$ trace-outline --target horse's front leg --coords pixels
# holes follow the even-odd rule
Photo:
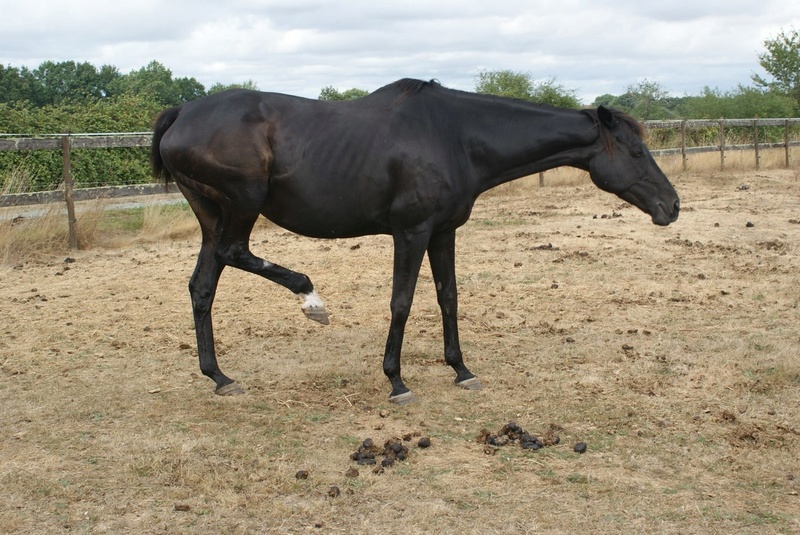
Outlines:
[[[428,248],[428,254],[437,294],[437,298],[441,311],[443,323],[444,352],[445,360],[456,372],[455,384],[472,391],[482,388],[480,382],[464,365],[459,340],[457,320],[458,309],[456,280],[455,273],[455,231],[450,231],[432,236]]]
[[[383,361],[383,370],[392,385],[392,389],[389,400],[400,405],[404,405],[417,400],[416,396],[406,387],[401,377],[401,367],[400,360],[405,328],[412,304],[417,280],[428,236],[408,231],[394,234],[394,259],[392,297],[390,306],[391,312],[391,318],[388,336]]]

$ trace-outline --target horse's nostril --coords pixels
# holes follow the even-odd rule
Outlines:
[[[680,200],[676,200],[674,204],[674,210],[676,213],[680,211]]]

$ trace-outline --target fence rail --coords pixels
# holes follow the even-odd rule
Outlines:
[[[676,130],[680,133],[678,146],[651,150],[653,156],[681,155],[686,170],[689,154],[720,152],[720,167],[724,170],[726,153],[732,151],[753,151],[755,156],[755,168],[759,168],[761,150],[783,148],[785,152],[785,166],[790,167],[790,148],[800,146],[800,141],[791,140],[790,128],[800,126],[800,118],[756,118],[752,119],[688,120],[644,121],[646,130]],[[75,134],[66,133],[43,136],[29,136],[0,134],[0,151],[61,150],[64,162],[64,191],[0,196],[0,207],[65,200],[67,207],[70,229],[70,242],[74,245],[74,199],[88,199],[122,195],[142,195],[165,192],[164,186],[143,185],[126,188],[81,188],[79,196],[73,192],[70,153],[74,149],[150,147],[152,132],[133,132],[128,133]],[[718,129],[717,144],[690,147],[688,141],[690,131],[706,128]],[[730,128],[752,128],[752,143],[726,144],[725,131]],[[784,127],[783,140],[779,142],[759,141],[759,128]],[[542,174],[539,183],[543,182]]]
[[[4,136],[0,137],[0,151],[29,150],[61,150],[64,137],[69,139],[71,149],[98,148],[121,148],[150,147],[152,133],[137,133],[81,134],[63,134],[44,137],[22,137]]]
[[[756,118],[750,119],[690,120],[645,121],[644,125],[649,130],[669,129],[680,131],[680,147],[652,150],[651,153],[656,156],[667,155],[682,155],[684,171],[686,170],[689,154],[720,152],[720,166],[724,171],[725,163],[725,153],[729,151],[753,151],[755,156],[755,166],[757,170],[760,165],[760,149],[770,149],[783,148],[785,152],[785,167],[790,167],[790,147],[800,146],[800,141],[793,141],[790,136],[791,127],[800,125],[800,118]],[[718,142],[714,145],[697,146],[691,147],[687,145],[687,132],[692,129],[718,128]],[[753,143],[727,144],[725,140],[725,131],[729,128],[753,128]],[[765,127],[784,127],[783,142],[759,142],[759,129]]]

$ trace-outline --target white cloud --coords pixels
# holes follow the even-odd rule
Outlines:
[[[260,88],[316,97],[323,86],[356,87],[372,90],[401,77],[436,78],[449,87],[472,90],[478,69],[511,69],[530,73],[539,80],[554,78],[589,102],[602,93],[618,94],[643,79],[656,81],[675,94],[698,94],[705,85],[725,90],[750,83],[750,74],[759,71],[757,56],[765,39],[784,29],[800,26],[800,4],[771,0],[756,3],[742,0],[676,1],[655,5],[635,0],[492,1],[486,3],[453,1],[407,0],[403,2],[352,1],[335,3],[313,0],[235,0],[225,3],[207,0],[119,0],[115,2],[41,0],[7,4],[0,20],[0,64],[34,68],[46,60],[71,60],[114,65],[124,73],[158,60],[178,76],[194,77],[206,85],[254,80]]]

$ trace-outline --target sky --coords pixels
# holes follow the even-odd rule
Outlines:
[[[437,79],[443,86],[474,91],[477,73],[505,69],[528,74],[537,82],[553,80],[589,105],[600,94],[619,95],[642,81],[656,82],[673,96],[698,95],[707,87],[725,92],[751,84],[752,74],[766,75],[757,61],[766,41],[781,32],[800,28],[800,2],[793,0],[676,0],[653,2],[642,0],[481,0],[327,1],[319,0],[36,0],[3,2],[0,19],[0,63],[6,66],[35,68],[45,61],[73,61],[116,66],[124,75],[155,60],[171,70],[174,77],[194,77],[207,88],[216,83],[231,84],[253,80],[259,89],[316,98],[323,87],[374,90],[400,78]]]

